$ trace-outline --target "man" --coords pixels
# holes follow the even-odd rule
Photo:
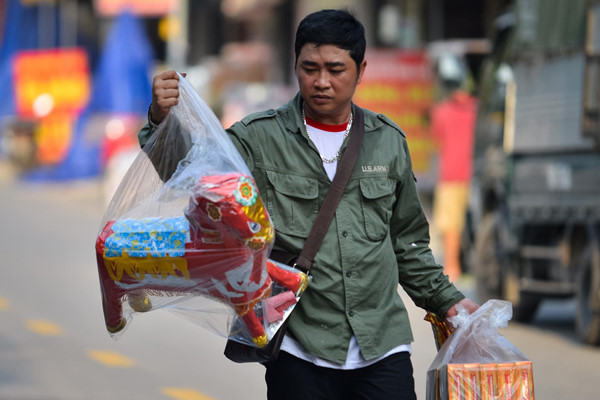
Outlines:
[[[456,304],[461,303],[471,312],[479,306],[463,296],[444,276],[442,267],[436,264],[429,248],[428,225],[419,202],[404,132],[386,117],[365,110],[365,135],[360,155],[337,211],[311,268],[312,281],[290,318],[289,328],[278,359],[265,365],[269,399],[415,399],[410,353],[411,333],[407,312],[397,291],[399,281],[417,305],[445,317],[457,314]],[[324,10],[305,17],[298,27],[295,44],[296,66],[299,94],[287,104],[278,109],[250,115],[227,130],[231,139],[244,158],[254,177],[276,228],[275,249],[299,254],[320,206],[333,178],[338,161],[346,147],[350,123],[354,108],[352,98],[367,65],[364,55],[366,45],[363,25],[346,11]],[[153,84],[153,101],[149,112],[152,125],[160,122],[177,102],[177,75],[171,70],[155,77]],[[142,146],[154,129],[148,126],[139,133]]]
[[[432,108],[431,121],[432,136],[437,140],[440,152],[438,182],[435,189],[433,218],[436,229],[442,238],[444,253],[444,270],[452,282],[458,281],[462,273],[460,258],[461,238],[464,227],[472,168],[472,154],[477,106],[475,98],[462,88],[465,80],[465,72],[455,57],[445,56],[440,61],[439,72],[443,87],[449,92],[446,98]]]

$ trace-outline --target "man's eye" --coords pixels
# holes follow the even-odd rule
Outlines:
[[[342,70],[331,70],[330,73],[334,75],[338,75],[342,73],[344,71]]]

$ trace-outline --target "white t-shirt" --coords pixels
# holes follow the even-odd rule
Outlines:
[[[285,335],[281,345],[281,351],[284,351],[296,357],[312,363],[318,366],[343,370],[351,370],[366,367],[379,361],[393,354],[403,352],[411,353],[411,345],[407,344],[398,346],[392,349],[380,357],[369,360],[365,360],[360,350],[355,336],[353,335],[350,342],[345,364],[338,364],[313,355],[307,352],[299,342],[286,335]]]
[[[300,343],[286,335],[282,341],[281,350],[318,366],[330,368],[348,370],[362,368],[375,363],[380,360],[392,354],[403,352],[407,352],[411,353],[411,348],[410,344],[401,345],[392,349],[382,356],[378,358],[370,360],[365,360],[361,352],[355,336],[353,335],[350,342],[345,364],[338,364],[318,357],[308,353]],[[327,158],[334,158],[343,143],[346,124],[340,125],[326,125],[306,118],[307,128],[311,138],[321,155]],[[337,159],[333,162],[329,163],[322,162],[324,167],[330,180],[334,178],[337,166]]]
[[[334,158],[343,143],[345,131],[347,124],[337,125],[327,125],[314,121],[307,117],[306,116],[307,127],[310,137],[313,142],[322,156],[328,159]],[[324,167],[330,180],[333,180],[336,171],[338,159],[330,163],[323,162]]]

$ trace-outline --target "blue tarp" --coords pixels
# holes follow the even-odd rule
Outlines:
[[[138,19],[130,13],[123,13],[116,20],[105,44],[98,67],[95,73],[93,96],[89,105],[89,109],[94,112],[115,113],[132,113],[145,114],[151,100],[151,86],[150,82],[151,70],[154,54],[145,32]]]
[[[30,6],[29,7],[23,6],[19,0],[9,0],[5,5],[6,9],[4,28],[0,50],[0,88],[2,88],[0,95],[0,117],[14,115],[15,111],[14,98],[14,90],[12,78],[12,59],[14,54],[20,50],[34,49],[38,47],[38,7]]]

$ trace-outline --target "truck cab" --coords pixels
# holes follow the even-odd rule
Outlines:
[[[479,91],[479,109],[476,127],[471,194],[465,235],[469,266],[477,278],[477,291],[480,302],[492,298],[502,298],[513,302],[513,320],[530,321],[545,298],[575,298],[577,304],[575,317],[577,334],[586,343],[600,345],[600,1],[518,0],[496,20],[492,52],[483,65]]]

